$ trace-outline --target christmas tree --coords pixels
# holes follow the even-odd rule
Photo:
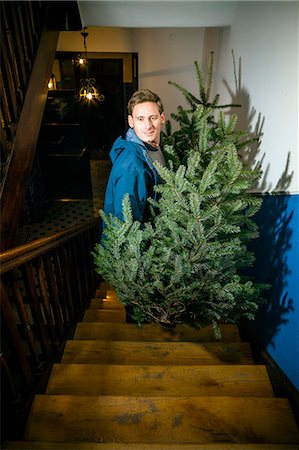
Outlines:
[[[116,289],[119,297],[137,323],[155,322],[167,327],[173,327],[177,324],[185,323],[198,328],[213,323],[215,336],[220,337],[219,324],[223,322],[236,323],[243,317],[253,320],[260,301],[260,287],[243,275],[244,269],[252,264],[254,256],[247,248],[248,243],[258,236],[258,229],[252,218],[260,207],[261,200],[248,191],[261,175],[259,171],[245,165],[240,156],[240,150],[250,144],[245,132],[236,131],[237,116],[225,116],[224,109],[233,105],[219,105],[219,95],[210,100],[213,60],[212,56],[209,71],[206,81],[196,61],[195,67],[199,88],[198,98],[176,83],[171,82],[182,94],[187,103],[187,109],[180,106],[172,117],[179,123],[179,129],[173,133],[168,122],[163,140],[163,150],[167,163],[166,167],[154,163],[164,183],[154,187],[158,194],[158,201],[151,200],[151,219],[142,225],[133,219],[129,198],[125,196],[123,200],[124,221],[100,211],[100,215],[105,223],[105,239],[97,245],[93,254],[97,272]]]

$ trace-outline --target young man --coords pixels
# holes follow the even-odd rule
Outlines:
[[[160,148],[160,137],[162,125],[165,121],[164,109],[161,101],[158,95],[147,89],[142,89],[135,92],[129,101],[128,106],[128,119],[129,129],[126,134],[125,139],[121,137],[117,138],[110,152],[110,157],[113,164],[108,182],[105,196],[104,211],[107,214],[111,214],[123,220],[122,203],[125,194],[129,193],[134,219],[143,222],[146,220],[148,211],[147,198],[156,196],[152,188],[161,181],[157,171],[153,165],[153,161],[158,160],[163,166],[165,163],[164,158]]]

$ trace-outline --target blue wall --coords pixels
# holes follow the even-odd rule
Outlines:
[[[271,288],[263,295],[269,302],[260,308],[255,321],[249,323],[250,329],[254,335],[297,389],[299,389],[299,195],[265,195],[263,199],[262,207],[255,219],[260,228],[260,237],[253,244],[253,249],[256,257],[256,261],[253,270],[256,282],[271,283]]]

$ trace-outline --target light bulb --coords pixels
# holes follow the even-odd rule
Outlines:
[[[90,93],[87,93],[86,97],[88,100],[92,100],[92,93],[88,92]]]

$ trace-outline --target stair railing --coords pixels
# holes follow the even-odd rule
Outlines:
[[[0,254],[1,294],[1,372],[2,404],[5,409],[6,424],[2,424],[2,429],[10,423],[14,424],[14,436],[17,428],[20,433],[33,396],[43,382],[53,362],[58,359],[65,341],[70,337],[78,320],[80,320],[89,301],[95,292],[98,280],[94,270],[91,252],[100,235],[99,219],[93,219],[89,221],[66,230],[7,251]]]
[[[3,146],[2,150],[1,171],[1,182],[5,174],[6,167],[8,163],[17,127],[17,125],[24,102],[33,66],[46,18],[46,8],[43,2],[22,1],[24,2],[1,2],[0,8],[1,12],[1,86],[1,129],[3,133],[1,141]]]
[[[1,132],[2,156],[3,162],[0,194],[1,198],[1,251],[15,247],[20,220],[21,209],[26,193],[48,91],[47,83],[50,75],[60,31],[46,29],[46,7],[39,7],[41,2],[1,2],[1,18],[2,22],[1,33],[1,82]]]
[[[1,125],[0,132],[1,155],[0,162],[0,188],[1,210],[0,221],[2,238],[0,244],[1,251],[13,248],[16,244],[22,208],[28,186],[30,175],[48,92],[48,81],[51,75],[54,60],[60,31],[82,29],[77,1],[60,2],[46,1],[24,1],[0,2],[0,54],[1,58],[0,71],[0,115]]]

